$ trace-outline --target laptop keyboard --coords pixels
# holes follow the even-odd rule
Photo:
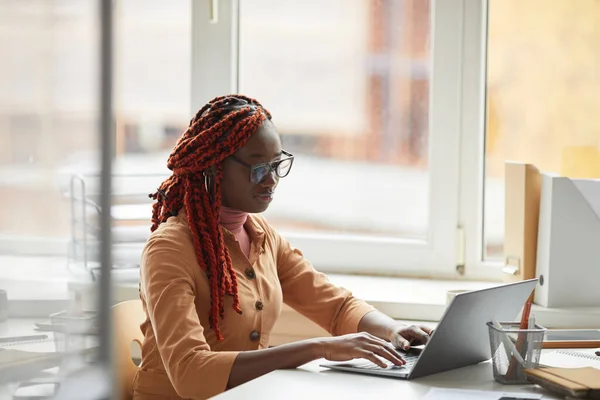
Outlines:
[[[411,369],[419,358],[420,354],[415,354],[410,353],[406,354],[402,354],[402,356],[406,362],[406,364],[402,366],[398,366],[390,362],[389,360],[378,357],[388,366],[385,368],[383,368],[374,363],[370,361],[367,361],[363,363],[358,363],[353,366],[356,368],[362,369],[381,370],[388,370],[407,369]]]

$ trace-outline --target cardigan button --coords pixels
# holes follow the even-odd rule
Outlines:
[[[250,340],[254,342],[254,341],[258,341],[260,338],[260,333],[257,331],[252,331],[249,336]]]
[[[244,271],[246,277],[251,280],[255,279],[256,275],[254,270],[251,268],[249,268]]]
[[[256,301],[255,306],[256,310],[261,311],[263,310],[264,305],[262,301]]]

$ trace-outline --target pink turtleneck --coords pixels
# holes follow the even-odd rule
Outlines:
[[[234,235],[242,251],[248,258],[250,251],[250,239],[248,234],[244,228],[244,224],[247,219],[248,213],[221,206],[220,220],[220,224]]]

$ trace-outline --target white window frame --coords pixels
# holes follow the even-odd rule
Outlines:
[[[284,235],[297,247],[321,270],[329,272],[340,272],[416,276],[457,277],[457,258],[462,252],[457,231],[459,221],[461,122],[463,62],[462,58],[466,0],[431,0],[431,55],[430,90],[429,125],[430,129],[429,152],[430,197],[429,206],[429,236],[423,241],[342,235],[297,233],[291,232]],[[196,112],[210,98],[227,93],[237,93],[239,85],[238,73],[240,61],[238,57],[240,4],[239,0],[210,0],[192,3],[192,113]],[[217,22],[213,22],[215,5],[218,5]]]
[[[430,235],[427,241],[376,238],[371,237],[283,232],[322,271],[411,276],[460,277],[471,279],[499,280],[502,276],[502,261],[486,261],[483,249],[483,215],[484,172],[486,59],[487,31],[487,1],[473,0],[432,0],[432,58],[436,60],[431,71],[432,89],[430,112],[430,185]],[[238,92],[238,46],[239,0],[213,0],[218,6],[218,23],[210,23],[209,1],[192,3],[192,113],[215,95]],[[67,241],[57,243],[46,238],[4,237],[0,249],[3,254],[17,253],[33,255],[31,249],[46,255],[67,255]],[[464,265],[464,270],[457,269],[457,265]]]
[[[462,81],[462,118],[460,174],[460,208],[459,223],[464,232],[465,268],[464,274],[466,278],[477,279],[498,280],[502,279],[502,261],[486,260],[484,246],[485,149],[486,103],[486,90],[488,1],[474,0],[465,0],[464,21],[463,76],[469,78]]]

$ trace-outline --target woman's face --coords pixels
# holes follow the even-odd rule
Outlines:
[[[264,180],[256,185],[252,183],[250,177],[250,169],[228,156],[223,162],[223,178],[221,182],[221,190],[222,204],[230,208],[250,213],[259,213],[266,210],[273,198],[273,194],[279,179],[274,173],[268,174]],[[282,155],[281,141],[272,122],[266,119],[244,146],[235,153],[234,158],[248,165],[253,165],[271,162],[279,160]]]

